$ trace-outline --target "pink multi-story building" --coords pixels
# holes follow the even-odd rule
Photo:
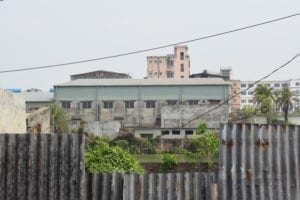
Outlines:
[[[190,59],[188,53],[187,55],[188,47],[186,46],[175,46],[174,49],[174,54],[169,54],[165,56],[148,56],[147,59],[147,78],[189,78],[190,72]]]

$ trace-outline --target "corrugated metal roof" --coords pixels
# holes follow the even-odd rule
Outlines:
[[[22,92],[21,95],[23,95],[25,99],[26,102],[49,102],[53,101],[53,93],[49,92],[39,91],[35,92]]]
[[[55,85],[56,86],[109,86],[126,86],[147,85],[230,85],[230,83],[226,82],[222,79],[218,78],[213,78],[185,79],[169,79],[165,78],[167,79],[79,79]]]

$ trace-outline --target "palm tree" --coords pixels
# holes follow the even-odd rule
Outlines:
[[[254,99],[254,104],[259,107],[260,112],[266,117],[268,125],[270,123],[271,123],[273,116],[273,105],[275,100],[273,95],[272,88],[270,88],[267,86],[263,84],[259,84],[255,89],[254,92],[254,96],[253,101]]]
[[[278,95],[276,101],[279,108],[281,108],[284,114],[284,120],[287,125],[288,122],[288,114],[289,110],[293,107],[293,102],[295,99],[295,93],[291,91],[289,87],[283,87],[278,93]]]
[[[67,112],[62,108],[59,105],[55,104],[51,104],[50,107],[51,119],[50,117],[51,124],[53,129],[51,130],[55,133],[68,133],[69,131],[69,116]]]

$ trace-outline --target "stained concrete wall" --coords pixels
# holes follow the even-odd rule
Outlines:
[[[207,123],[208,128],[213,129],[218,129],[220,123],[224,123],[228,121],[228,113],[229,105],[223,105],[199,118],[198,117],[202,114],[216,107],[216,105],[207,105],[188,105],[166,106],[161,107],[161,128],[176,127],[181,127],[183,124],[185,128],[196,128],[199,123],[203,122]],[[196,120],[194,120],[187,124],[192,118]]]
[[[30,133],[38,134],[39,133],[50,133],[50,108],[48,107],[44,107],[37,110],[30,112],[32,113],[27,113],[26,119],[27,121],[27,131]]]
[[[102,136],[115,137],[117,136],[121,127],[121,123],[120,122],[111,120],[112,121],[106,121],[102,122],[96,121],[92,121],[87,123],[87,129],[88,133],[90,133],[94,135],[102,137]]]
[[[25,101],[24,97],[19,94],[16,94],[0,89],[0,133],[26,133],[26,116],[25,105]]]

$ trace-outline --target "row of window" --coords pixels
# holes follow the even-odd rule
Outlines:
[[[172,71],[168,71],[166,72],[167,76],[168,77],[170,78],[173,77],[173,72]],[[184,64],[181,64],[180,67],[180,72],[184,72]],[[158,72],[154,72],[154,75],[157,75],[158,73]],[[159,76],[160,75],[162,75],[162,72],[159,72]],[[152,75],[152,72],[150,72],[150,75]]]
[[[274,86],[275,87],[281,87],[279,86],[283,87],[287,87],[290,85],[287,83],[280,83],[282,84],[278,83],[274,83],[276,84],[263,84],[266,85],[268,87]],[[253,84],[245,84],[241,84],[241,87],[246,88],[247,86],[248,85],[248,87],[253,87]],[[296,84],[297,86],[297,83]]]
[[[163,135],[171,135],[169,134],[176,135],[180,135],[180,130],[162,130],[161,133]],[[185,130],[185,135],[193,135],[194,134],[193,130]]]
[[[85,101],[81,102],[82,109],[91,109],[92,107],[92,101]],[[156,106],[156,101],[150,100],[146,101],[145,100],[145,104],[146,108],[155,108]],[[103,101],[103,108],[106,109],[112,109],[113,107],[113,101]],[[135,107],[134,101],[124,101],[124,104],[125,108],[131,109]],[[62,107],[66,109],[70,109],[71,107],[71,102],[69,101],[62,101],[61,104]],[[176,105],[179,103],[183,103],[176,100],[168,100],[166,101],[167,105]],[[189,100],[187,101],[188,105],[197,105],[199,104],[199,100]],[[207,101],[205,100],[201,100],[200,103],[207,103]],[[216,103],[220,103],[219,99],[218,102]],[[214,100],[213,103],[215,103]]]
[[[174,77],[174,73],[170,71],[167,71],[166,76],[167,74],[167,78],[173,78]],[[158,76],[158,72],[154,72],[155,77],[157,74]],[[152,73],[152,72],[150,72],[149,74],[151,77]],[[162,75],[162,72],[159,72],[159,75]],[[179,76],[182,78],[184,78],[184,76]]]

